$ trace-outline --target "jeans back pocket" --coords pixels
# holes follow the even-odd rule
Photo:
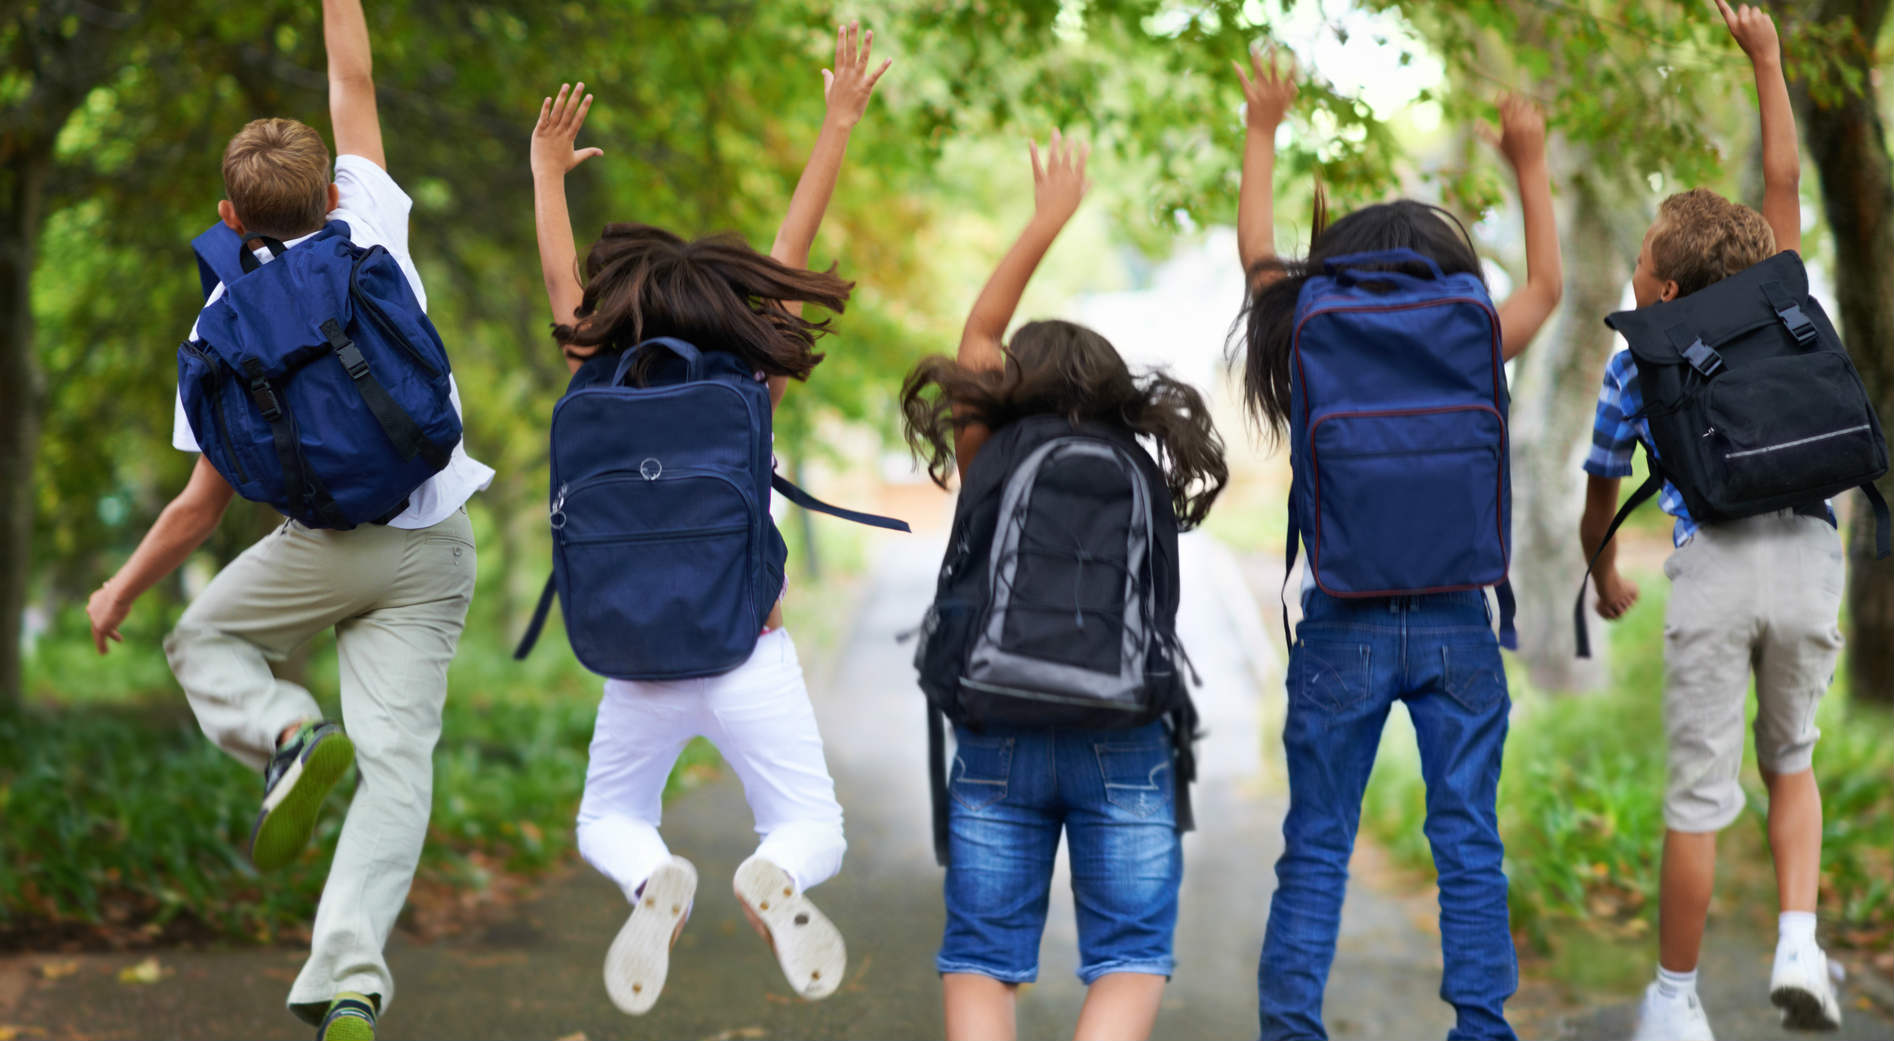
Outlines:
[[[1013,737],[985,736],[956,728],[955,758],[950,773],[949,790],[954,800],[969,810],[978,811],[994,804],[1006,797],[1015,742]]]
[[[1097,742],[1094,746],[1106,798],[1115,807],[1139,818],[1149,817],[1172,804],[1173,765],[1170,747],[1166,743],[1146,741],[1131,743]]]
[[[1331,711],[1341,711],[1364,699],[1370,691],[1372,648],[1366,643],[1302,639],[1293,648],[1290,672],[1290,696],[1292,700],[1302,699],[1316,707]]]

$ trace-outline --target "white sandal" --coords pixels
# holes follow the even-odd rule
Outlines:
[[[673,855],[654,870],[641,888],[630,915],[613,942],[604,961],[604,981],[611,1000],[622,1012],[638,1016],[650,1010],[658,999],[668,972],[669,951],[689,914],[697,883],[697,871],[689,861]]]
[[[792,989],[806,1000],[819,1000],[835,993],[846,971],[846,952],[843,938],[831,921],[796,886],[788,872],[769,860],[753,855],[739,866],[734,879],[735,894],[765,926],[778,961]]]

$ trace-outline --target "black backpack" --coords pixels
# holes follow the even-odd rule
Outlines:
[[[1667,479],[1677,487],[1694,521],[1708,525],[1786,508],[1826,518],[1825,499],[1859,486],[1876,514],[1877,557],[1890,555],[1889,509],[1873,483],[1888,472],[1888,450],[1879,419],[1833,325],[1808,290],[1806,270],[1794,251],[1784,252],[1678,300],[1610,315],[1604,321],[1626,337],[1635,364],[1652,442],[1644,444],[1650,475],[1612,519],[1600,553],[1630,512],[1654,495]],[[1578,656],[1589,657],[1582,582],[1575,613]]]
[[[1187,786],[1194,777],[1194,709],[1178,666],[1188,664],[1174,632],[1179,593],[1176,519],[1163,473],[1130,431],[1101,424],[1072,424],[1062,417],[1039,415],[996,429],[965,473],[934,601],[924,617],[914,662],[929,703],[928,717],[936,857],[947,864],[944,717],[975,730],[992,724],[1103,729],[1133,728],[1167,717],[1174,751],[1178,829],[1192,828]]]

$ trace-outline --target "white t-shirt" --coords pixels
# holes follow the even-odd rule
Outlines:
[[[336,159],[335,179],[340,202],[327,218],[347,222],[351,241],[360,246],[382,245],[397,262],[424,311],[427,297],[408,250],[408,216],[412,200],[384,169],[364,157],[344,153]],[[463,506],[474,493],[489,487],[495,471],[467,455],[463,444],[454,446],[448,466],[412,492],[408,508],[389,522],[390,527],[413,530],[437,525]],[[174,420],[173,447],[193,454],[201,451],[178,395]],[[457,413],[464,416],[456,383],[450,374],[450,398]],[[225,290],[220,282],[207,298],[206,306],[220,298]],[[256,250],[256,257],[265,263],[274,258],[267,250]],[[290,248],[312,236],[305,236],[283,243]],[[199,338],[194,322],[189,338]]]

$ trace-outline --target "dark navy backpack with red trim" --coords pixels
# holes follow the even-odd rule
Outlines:
[[[1290,443],[1293,472],[1285,553],[1290,575],[1301,541],[1306,541],[1316,587],[1339,598],[1387,597],[1498,587],[1501,645],[1515,648],[1513,596],[1507,580],[1510,552],[1509,402],[1497,315],[1484,284],[1475,273],[1444,274],[1435,262],[1410,249],[1333,257],[1299,292],[1291,360]]]

